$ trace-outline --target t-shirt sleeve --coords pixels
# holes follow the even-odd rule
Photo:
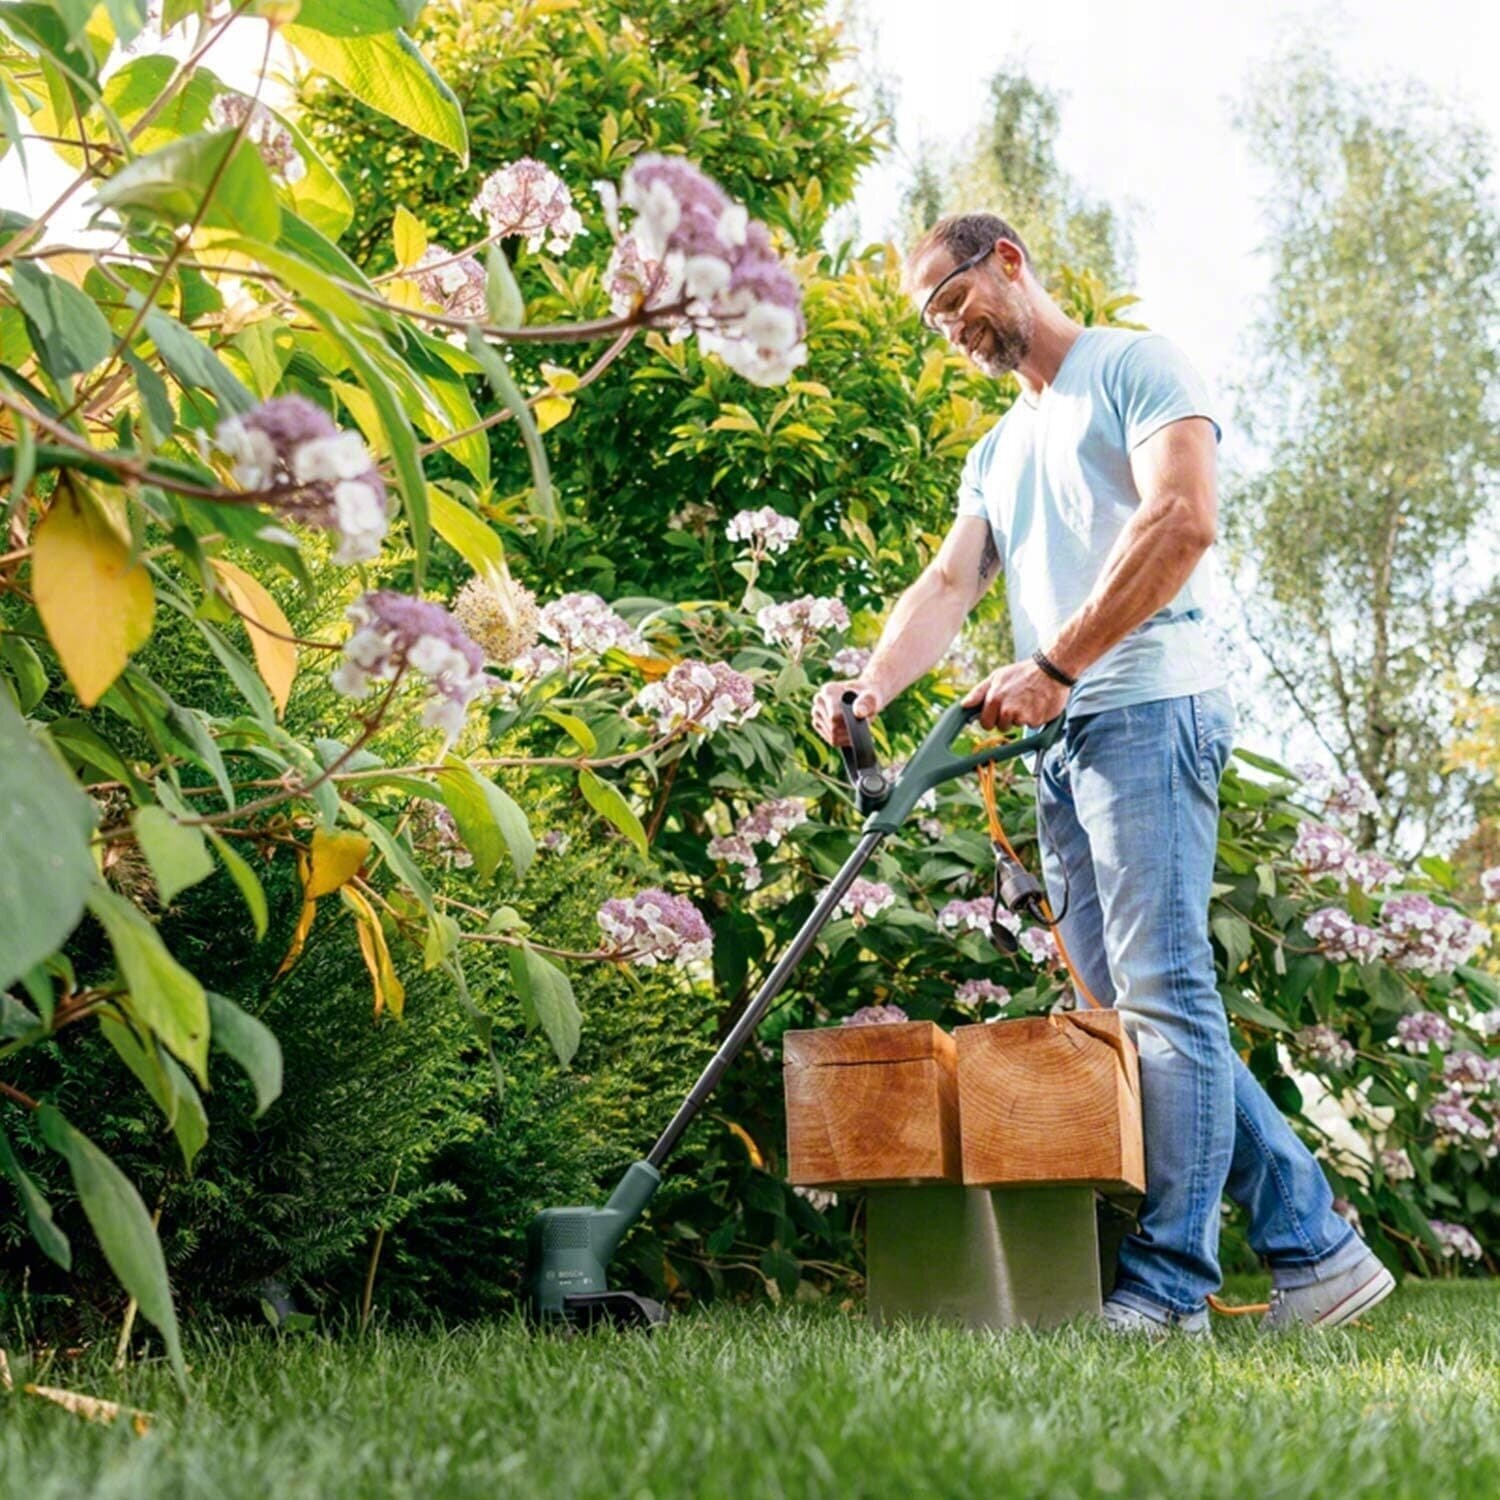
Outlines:
[[[963,467],[958,487],[957,516],[974,516],[985,517],[987,513],[982,485],[984,457],[982,452],[987,446],[987,441],[982,439],[970,448]]]
[[[1222,430],[1212,411],[1213,402],[1204,379],[1179,348],[1163,335],[1149,334],[1131,342],[1116,364],[1113,395],[1122,425],[1127,452],[1170,423],[1186,417],[1203,416],[1213,424],[1217,442],[1222,440]]]

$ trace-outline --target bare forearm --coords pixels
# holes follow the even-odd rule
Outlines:
[[[1138,511],[1123,532],[1088,598],[1050,643],[1042,643],[1048,658],[1071,676],[1078,676],[1133,629],[1167,604],[1178,592],[1214,538],[1199,524],[1175,509],[1165,508]]]
[[[876,687],[886,703],[933,668],[959,632],[973,602],[973,594],[947,581],[936,567],[929,567],[899,598],[888,619],[870,661],[861,676]]]

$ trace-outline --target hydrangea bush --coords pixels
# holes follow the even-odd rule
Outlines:
[[[469,161],[464,115],[415,47],[398,91],[352,64],[366,42],[339,30],[341,9],[305,0],[285,40],[430,149],[458,207],[431,239],[419,193],[387,220],[355,223],[328,139],[237,104],[199,110],[224,13],[179,3],[172,13],[200,27],[199,92],[136,37],[89,36],[138,46],[114,77],[172,80],[109,112],[80,83],[77,120],[34,115],[112,149],[78,155],[79,183],[113,238],[84,256],[54,254],[47,219],[7,218],[2,241],[10,530],[0,565],[0,787],[29,817],[0,834],[3,1129],[64,1159],[111,1262],[176,1356],[175,1318],[145,1207],[77,1123],[4,1081],[4,1058],[96,1024],[159,1106],[188,1165],[200,1151],[209,1041],[248,1069],[265,1108],[277,1095],[276,1041],[246,1013],[207,991],[157,929],[174,896],[213,875],[241,891],[246,943],[266,933],[266,897],[247,854],[296,863],[305,904],[282,968],[296,965],[320,903],[358,934],[376,1016],[400,1018],[406,974],[442,972],[485,1053],[498,1024],[539,1030],[565,1066],[584,1026],[567,973],[585,963],[714,992],[729,1026],[849,851],[854,824],[834,756],[811,736],[807,705],[818,682],[863,671],[883,603],[937,545],[895,502],[920,485],[934,516],[946,515],[953,467],[1006,398],[920,339],[889,256],[784,259],[779,244],[821,222],[812,186],[759,218],[694,162],[599,126],[598,165],[563,176],[532,156]],[[1401,871],[1339,830],[1364,794],[1332,777],[1326,788],[1244,753],[1228,775],[1212,921],[1225,1001],[1250,1064],[1298,1111],[1297,1068],[1346,1097],[1368,1152],[1325,1156],[1340,1193],[1383,1248],[1418,1266],[1471,1259],[1439,1225],[1490,1234],[1495,983],[1469,963],[1480,938],[1440,860]],[[1000,912],[1016,952],[991,946],[988,845],[975,787],[949,785],[866,872],[685,1149],[699,1184],[634,1243],[639,1272],[685,1292],[721,1286],[727,1263],[783,1295],[798,1286],[800,1243],[848,1245],[818,1205],[777,1182],[780,1030],[852,1017],[959,1022],[1044,1012],[1067,998],[1051,934]],[[595,947],[562,949],[524,895],[533,858],[577,858],[512,795],[529,775],[557,776],[639,874],[598,908]],[[1003,647],[987,621],[874,726],[893,768]],[[176,699],[142,664],[159,615],[203,640],[236,703],[227,714]],[[0,1138],[0,1156],[38,1241],[64,1265],[69,1253],[21,1156]],[[72,76],[82,64],[49,27],[11,41],[0,66]],[[507,952],[511,986],[478,994],[464,960],[483,943]],[[313,675],[335,688],[342,715],[311,725],[287,711]],[[1023,775],[1000,789],[1007,828],[1034,858],[1029,789]],[[1106,322],[1120,308],[1075,279],[1076,316]],[[557,344],[590,351],[578,369],[538,360]]]

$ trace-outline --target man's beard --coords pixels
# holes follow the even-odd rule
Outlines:
[[[1034,332],[1034,315],[1029,305],[1019,301],[1013,310],[1013,321],[1007,326],[985,318],[975,352],[969,356],[972,362],[989,375],[998,376],[1014,372],[1029,353]]]

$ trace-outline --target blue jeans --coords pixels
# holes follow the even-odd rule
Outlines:
[[[1063,911],[1065,870],[1068,890],[1060,930],[1079,974],[1100,1003],[1120,1011],[1140,1059],[1147,1188],[1137,1227],[1121,1247],[1115,1299],[1166,1322],[1197,1320],[1222,1279],[1217,1256],[1222,1194],[1247,1207],[1251,1247],[1269,1263],[1275,1284],[1291,1288],[1343,1270],[1365,1252],[1350,1226],[1333,1212],[1330,1189],[1320,1167],[1233,1049],[1209,940],[1208,912],[1217,841],[1218,784],[1234,741],[1235,709],[1226,689],[1218,689],[1072,717],[1043,760],[1038,795],[1044,875],[1053,912]]]

